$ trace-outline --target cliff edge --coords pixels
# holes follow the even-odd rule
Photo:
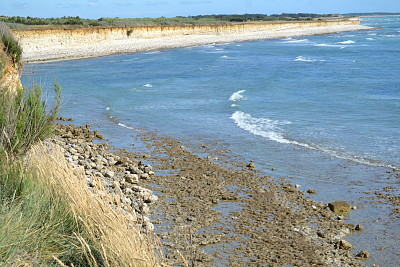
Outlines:
[[[360,25],[360,21],[356,19],[343,19],[345,20],[323,21],[269,22],[241,23],[226,25],[193,25],[171,26],[148,26],[104,28],[98,27],[86,27],[70,29],[65,28],[18,30],[13,31],[24,49],[23,62],[31,62],[86,58],[122,53],[126,53],[200,45],[215,43],[235,42],[293,37],[349,31],[360,30],[368,28]]]
[[[0,91],[7,90],[11,92],[16,92],[19,88],[23,88],[20,79],[21,75],[22,65],[19,61],[16,55],[8,52],[10,48],[4,44],[3,41],[0,41]]]

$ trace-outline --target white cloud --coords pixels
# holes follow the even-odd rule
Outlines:
[[[90,1],[86,4],[90,7],[98,7],[99,5],[100,4],[96,1]]]

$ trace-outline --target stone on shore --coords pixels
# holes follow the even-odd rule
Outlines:
[[[340,240],[337,244],[337,248],[344,250],[350,250],[354,248],[348,241],[344,240]]]
[[[332,202],[328,204],[328,206],[332,212],[337,213],[335,214],[342,213],[349,213],[351,211],[351,207],[350,206],[347,202],[341,201],[335,201],[337,202]]]
[[[366,261],[370,259],[370,253],[368,251],[364,250],[360,252],[356,255],[356,257]]]

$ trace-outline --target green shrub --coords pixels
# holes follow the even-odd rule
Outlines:
[[[40,87],[36,86],[28,92],[24,89],[20,89],[16,95],[10,94],[4,94],[0,95],[0,149],[5,151],[12,156],[25,153],[35,142],[43,140],[53,133],[53,123],[59,111],[61,102],[61,89],[58,84],[55,84],[55,98],[54,105],[47,111],[46,101],[42,101],[42,91]]]

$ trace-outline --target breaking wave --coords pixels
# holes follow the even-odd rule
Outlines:
[[[276,142],[289,144],[293,142],[288,140],[283,137],[283,130],[278,126],[289,124],[292,122],[286,121],[272,120],[268,118],[255,118],[248,114],[241,111],[237,111],[232,114],[230,118],[241,128],[255,135],[264,137]]]
[[[240,90],[234,93],[229,97],[229,101],[231,101],[236,102],[241,100],[245,100],[246,99],[242,94],[247,90]]]
[[[293,61],[300,62],[325,62],[325,60],[321,60],[313,59],[301,56],[299,56]]]
[[[283,136],[285,132],[280,126],[291,124],[291,121],[286,121],[274,120],[267,118],[257,118],[253,117],[249,114],[245,113],[241,111],[237,111],[232,114],[230,118],[236,123],[238,127],[253,134],[253,135],[260,136],[279,143],[284,144],[288,144],[300,146],[306,148],[324,153],[337,158],[371,166],[390,168],[396,170],[400,170],[395,166],[384,163],[380,161],[358,156],[349,154],[351,153],[335,151],[337,150],[322,147],[318,145],[312,144],[308,144],[289,139]]]
[[[338,44],[354,44],[355,42],[356,41],[348,40],[346,41],[338,42]]]

